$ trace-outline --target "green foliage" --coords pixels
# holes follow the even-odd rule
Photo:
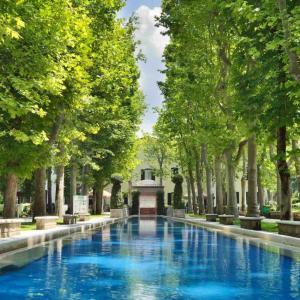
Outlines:
[[[255,132],[258,143],[258,162],[260,170],[260,178],[264,188],[270,191],[276,191],[276,161],[279,156],[269,154],[273,146],[277,129],[282,126],[293,132],[299,140],[299,78],[297,82],[297,66],[300,79],[299,58],[299,48],[296,44],[299,39],[299,5],[294,1],[282,1],[287,8],[282,11],[278,3],[268,0],[261,1],[237,0],[228,1],[218,0],[201,1],[197,0],[163,0],[162,5],[162,14],[158,22],[166,28],[165,32],[170,36],[170,42],[163,53],[166,67],[163,71],[166,79],[158,84],[165,98],[158,122],[164,133],[173,142],[184,173],[192,176],[196,166],[196,151],[203,143],[208,145],[208,165],[213,166],[214,157],[220,157],[233,171],[231,177],[236,177],[236,169],[240,172],[239,163],[240,151],[239,146]],[[235,195],[235,191],[231,191],[230,201]]]
[[[20,213],[20,217],[28,217],[32,216],[32,204],[30,203],[25,203],[24,205],[23,203],[22,212]]]
[[[21,179],[30,178],[35,169],[42,167],[65,165],[75,162],[80,166],[87,167],[88,171],[84,176],[84,181],[90,186],[105,186],[109,184],[111,175],[118,170],[128,178],[130,172],[135,166],[134,156],[135,152],[136,134],[145,107],[143,97],[138,84],[139,75],[134,38],[135,23],[132,19],[125,25],[117,16],[117,12],[125,5],[123,0],[51,0],[13,1],[3,0],[0,5],[0,63],[2,67],[0,74],[0,157],[1,175],[5,176],[8,172],[16,174]]]
[[[157,212],[158,215],[165,215],[166,213],[164,198],[164,191],[158,191],[156,195]]]
[[[24,231],[32,230],[36,230],[36,223],[32,223],[34,222],[30,223],[22,223],[21,226],[21,230]]]
[[[163,178],[170,175],[171,165],[175,160],[175,149],[174,144],[167,134],[162,126],[162,122],[157,122],[154,127],[152,135],[145,134],[142,140],[142,146],[144,155],[146,160],[151,167],[155,172],[156,176],[160,178],[161,183],[162,185]]]
[[[140,192],[136,191],[133,191],[132,194],[132,201],[131,214],[134,215],[138,215],[139,213],[139,202]]]
[[[182,200],[183,194],[183,190],[182,186],[183,180],[183,176],[179,174],[177,174],[172,177],[172,182],[175,184],[173,196],[173,207],[176,209],[181,209],[185,208],[184,204]]]
[[[111,178],[112,187],[111,196],[110,207],[111,209],[115,209],[122,208],[123,206],[123,202],[121,190],[122,177],[120,175],[116,174],[113,174]]]

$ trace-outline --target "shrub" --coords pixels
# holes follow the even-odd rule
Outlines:
[[[132,203],[131,214],[134,215],[138,215],[139,213],[139,202],[140,192],[136,191],[135,190],[132,194]]]
[[[32,203],[24,203],[22,207],[22,212],[20,213],[20,217],[28,217],[32,215]]]
[[[157,214],[160,215],[165,215],[165,211],[164,196],[164,192],[162,191],[158,191],[156,195],[157,207]]]
[[[172,182],[175,184],[173,198],[173,205],[174,209],[181,209],[185,208],[184,204],[182,200],[183,192],[182,186],[183,180],[183,176],[179,174],[177,174],[172,177]]]
[[[111,209],[115,209],[122,208],[123,205],[122,200],[121,187],[122,179],[123,178],[119,175],[116,174],[111,176],[111,181],[113,185],[112,188],[111,196],[110,207]]]

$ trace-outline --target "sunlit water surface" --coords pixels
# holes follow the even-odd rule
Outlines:
[[[129,299],[153,300],[158,299],[246,299],[274,299],[279,300],[300,299],[300,264],[291,258],[273,253],[252,245],[246,240],[236,240],[219,233],[180,223],[172,223],[162,218],[143,220],[133,218],[126,222],[112,225],[98,232],[70,238],[51,243],[41,250],[42,256],[21,267],[6,267],[0,276],[0,299],[51,299],[56,300]],[[31,252],[18,255],[30,257]]]

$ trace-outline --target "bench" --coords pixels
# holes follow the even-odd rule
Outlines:
[[[263,217],[239,217],[240,221],[240,224],[241,228],[253,230],[261,230],[261,221],[265,218]]]
[[[278,226],[278,233],[282,235],[293,236],[291,237],[296,237],[300,238],[300,222],[298,221],[279,221],[277,222]]]
[[[280,219],[281,215],[282,214],[278,211],[270,211],[269,218],[274,219]]]
[[[227,225],[232,225],[235,223],[233,223],[235,219],[235,216],[233,215],[219,215],[219,220],[220,224]]]
[[[77,215],[73,215],[67,214],[68,215],[64,215],[63,218],[63,222],[65,225],[76,224],[77,222],[77,217],[78,217]]]
[[[89,221],[91,217],[92,216],[88,213],[89,214],[78,214],[79,221]]]
[[[49,229],[53,228],[57,226],[57,222],[59,218],[56,216],[38,216],[40,217],[35,217],[36,225],[36,229],[38,230],[42,230]]]
[[[0,236],[1,238],[5,238],[13,236],[20,234],[21,228],[22,219],[0,219]]]
[[[296,221],[300,221],[300,212],[294,212],[293,215],[293,220]]]
[[[206,214],[206,221],[211,222],[217,222],[217,219],[218,215],[216,214]]]

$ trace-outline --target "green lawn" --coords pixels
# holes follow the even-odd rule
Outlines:
[[[22,223],[21,226],[21,230],[24,231],[32,230],[36,230],[36,224],[32,222],[30,223]]]

